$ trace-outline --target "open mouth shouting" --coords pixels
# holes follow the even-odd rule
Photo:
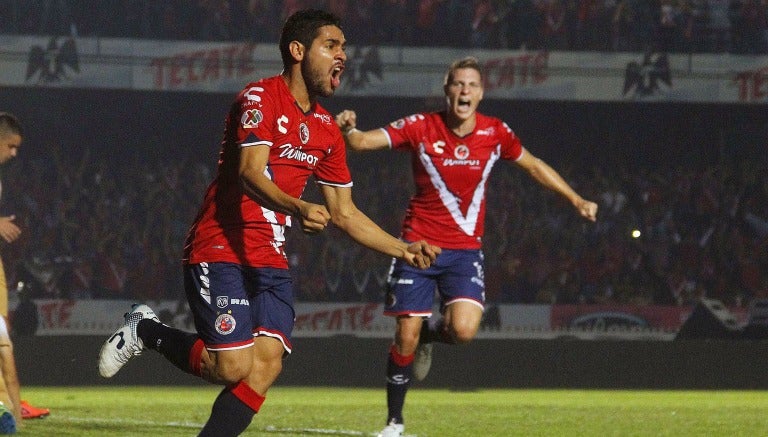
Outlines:
[[[334,67],[331,74],[331,85],[334,90],[340,86],[340,78],[344,70],[344,68],[343,64],[338,64],[334,66]]]
[[[457,113],[467,113],[471,112],[473,108],[472,99],[468,97],[462,97],[457,98],[455,105],[455,109]]]

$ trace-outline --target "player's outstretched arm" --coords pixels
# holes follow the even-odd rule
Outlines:
[[[359,244],[384,254],[405,260],[408,264],[422,269],[427,268],[432,264],[441,250],[440,248],[421,241],[408,244],[394,237],[382,229],[356,207],[352,200],[350,187],[337,187],[322,185],[321,189],[329,209],[332,222],[346,233]]]
[[[598,206],[595,202],[590,201],[583,198],[561,177],[559,173],[543,161],[524,149],[521,158],[515,163],[527,171],[531,177],[543,186],[556,192],[568,200],[576,209],[581,216],[593,222],[596,221]]]
[[[351,110],[345,110],[336,115],[335,119],[338,126],[341,130],[347,145],[350,149],[357,151],[367,151],[383,149],[389,147],[389,139],[382,129],[375,129],[367,131],[362,131],[357,129],[357,116],[355,112]]]
[[[272,181],[266,177],[265,172],[269,155],[269,148],[265,146],[250,146],[242,149],[240,153],[240,162],[239,172],[241,183],[246,194],[261,205],[275,211],[291,215],[300,219],[303,232],[310,234],[320,232],[325,229],[331,217],[325,206],[307,202],[289,195],[283,191]]]

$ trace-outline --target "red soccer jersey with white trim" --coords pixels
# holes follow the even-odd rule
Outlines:
[[[281,76],[276,76],[248,84],[238,95],[226,119],[216,179],[209,185],[201,208],[187,238],[184,260],[189,263],[212,262],[230,262],[253,267],[288,268],[284,247],[285,239],[285,227],[291,225],[290,217],[262,206],[246,195],[241,187],[238,174],[239,150],[245,147],[271,147],[266,174],[278,187],[291,196],[300,197],[311,174],[318,183],[344,187],[353,185],[346,161],[345,143],[332,115],[316,103],[306,114],[301,110]]]
[[[443,112],[416,114],[397,120],[382,128],[388,135],[392,149],[411,151],[416,194],[411,198],[403,225],[402,237],[410,242],[423,239],[430,243],[446,249],[479,249],[482,245],[486,207],[486,188],[491,169],[499,159],[515,161],[520,158],[523,152],[521,141],[505,123],[497,118],[476,114],[476,125],[474,131],[463,137],[458,136],[446,127]]]

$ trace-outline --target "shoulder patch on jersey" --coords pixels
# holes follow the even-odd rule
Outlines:
[[[252,128],[257,127],[264,117],[261,111],[257,109],[251,109],[243,112],[241,118],[241,124],[243,128]]]

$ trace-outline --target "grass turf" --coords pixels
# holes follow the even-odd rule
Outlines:
[[[413,388],[409,393],[405,411],[406,434],[410,436],[694,436],[756,436],[768,433],[768,391],[653,391],[609,390],[505,390],[451,391]],[[20,434],[30,436],[194,436],[210,414],[210,406],[220,389],[213,386],[179,387],[38,387],[24,386],[22,395],[34,405],[51,409],[51,415],[43,419],[26,420]],[[261,411],[254,419],[245,436],[296,436],[309,435],[370,436],[383,427],[386,413],[384,389],[277,387],[271,390]]]

